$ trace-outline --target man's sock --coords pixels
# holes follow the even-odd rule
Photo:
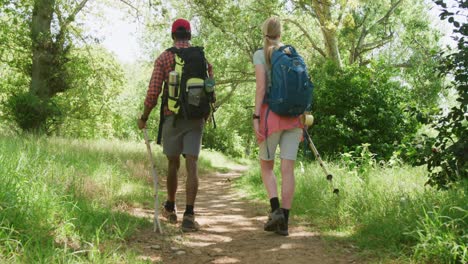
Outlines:
[[[289,214],[290,210],[288,209],[286,209],[282,208],[284,215],[286,223],[288,223],[289,218]]]
[[[192,205],[186,205],[186,209],[184,213],[184,215],[194,215],[194,206]]]
[[[279,208],[280,206],[278,197],[274,197],[270,199],[271,210],[272,212]]]
[[[165,209],[170,212],[176,211],[175,210],[175,201],[166,201],[164,205]]]

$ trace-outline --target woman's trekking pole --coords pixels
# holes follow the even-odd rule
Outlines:
[[[321,158],[321,157],[312,141],[312,140],[306,129],[304,128],[303,130],[306,137],[306,139],[308,142],[308,144],[314,154],[314,155],[318,161],[322,169],[326,175],[326,178],[330,183],[332,187],[333,191],[333,193],[338,195],[340,190],[334,187],[332,179],[333,179],[333,175],[330,173],[328,171],[326,167]]]
[[[216,123],[214,113],[216,110],[216,109],[213,103],[211,104],[212,110],[212,120],[214,129],[216,129]]]
[[[155,232],[158,230],[161,235],[163,233],[161,227],[158,217],[158,203],[159,205],[158,198],[158,178],[155,164],[153,158],[149,139],[148,135],[147,130],[146,128],[143,128],[145,143],[147,147],[148,156],[150,160],[151,165],[154,184],[154,190],[155,194],[154,195],[155,200],[154,219],[153,223],[154,225],[153,231]]]

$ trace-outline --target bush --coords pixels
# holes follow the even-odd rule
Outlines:
[[[468,24],[457,21],[458,15],[449,11],[444,1],[436,1],[436,3],[442,7],[442,12],[440,16],[442,20],[447,19],[449,23],[453,24],[453,33],[454,37],[457,41],[457,48],[455,51],[445,55],[439,70],[441,76],[453,77],[453,80],[446,90],[452,89],[456,91],[456,105],[452,107],[447,111],[441,108],[432,125],[437,132],[437,136],[426,139],[432,151],[427,154],[426,158],[429,174],[429,179],[428,184],[436,186],[443,189],[450,188],[454,183],[468,178],[468,156],[467,152],[468,146],[468,131],[467,126],[468,120],[467,116],[468,108],[468,95],[467,91],[468,85],[468,42],[465,37],[468,37]],[[457,3],[460,10],[468,8],[466,1],[459,0]]]
[[[315,136],[317,148],[325,154],[336,156],[339,153],[351,151],[365,143],[370,144],[369,150],[377,154],[376,159],[387,159],[391,157],[395,145],[399,144],[405,137],[414,134],[418,127],[418,122],[405,111],[405,104],[409,99],[404,87],[398,82],[392,80],[388,70],[376,64],[373,68],[358,67],[351,66],[342,70],[337,69],[332,63],[326,63],[323,68],[319,69],[312,75],[317,77],[314,81],[316,86],[314,97],[313,111],[315,119],[315,125],[312,130]]]
[[[10,96],[6,102],[6,110],[9,117],[15,121],[18,126],[25,131],[32,132],[40,132],[38,130],[47,131],[51,121],[60,116],[60,112],[57,106],[54,105],[51,100],[44,100],[35,95],[28,92],[23,92],[21,93]]]

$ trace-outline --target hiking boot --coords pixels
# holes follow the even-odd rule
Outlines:
[[[162,214],[162,215],[169,223],[176,224],[177,222],[177,218],[176,209],[175,209],[172,211],[167,210],[163,203]]]
[[[277,230],[276,228],[275,233],[283,236],[287,236],[289,235],[288,228],[288,223],[285,221],[283,221],[283,222],[277,225]]]
[[[191,214],[187,214],[183,216],[182,227],[182,231],[185,232],[194,232],[199,230],[199,225],[195,220],[195,216]]]
[[[285,221],[283,210],[280,208],[277,209],[271,213],[270,213],[267,221],[264,225],[264,230],[267,231],[275,231],[278,229],[278,225],[281,224],[283,224]]]

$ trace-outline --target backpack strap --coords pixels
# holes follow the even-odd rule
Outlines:
[[[270,110],[269,106],[268,108],[265,116],[265,143],[267,150],[267,156],[270,160],[270,153],[268,145],[268,131],[269,133],[268,126],[268,118]]]
[[[157,143],[159,145],[161,145],[162,136],[162,132],[163,124],[165,119],[164,112],[164,107],[167,103],[168,99],[168,95],[164,93],[164,91],[165,81],[163,84],[163,94],[161,102],[160,111],[160,119],[158,128]]]
[[[175,47],[171,47],[171,48],[165,50],[174,54],[174,70],[179,73],[179,78],[180,78],[184,64],[183,60],[180,55],[181,51],[181,50]]]
[[[173,64],[174,72],[175,70],[178,74],[178,79],[179,77],[178,83],[180,84],[181,81],[184,64],[184,62],[181,56],[180,55],[182,51],[181,49],[174,47],[172,47],[165,50],[174,54],[174,60]],[[174,106],[172,107],[176,108],[178,107],[180,112],[180,98],[185,95],[179,90],[178,93],[178,99]],[[173,126],[174,128],[176,124],[177,114],[176,112],[173,122]],[[167,103],[168,105],[169,101],[166,97],[166,105]],[[180,85],[179,88],[180,90]]]

